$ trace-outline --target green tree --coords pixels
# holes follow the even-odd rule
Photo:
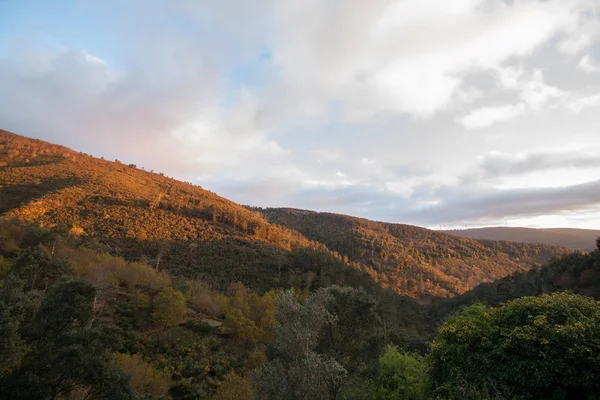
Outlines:
[[[180,292],[170,287],[168,287],[161,290],[155,298],[153,304],[152,320],[159,325],[166,328],[177,325],[185,321],[187,313],[185,296]]]
[[[70,265],[64,260],[54,258],[47,254],[41,246],[34,246],[25,249],[16,261],[10,272],[20,279],[24,281],[26,289],[45,288],[55,280],[70,271]]]
[[[382,400],[393,400],[397,399],[414,400],[420,400],[425,399],[428,387],[428,381],[427,370],[424,359],[417,354],[410,354],[401,352],[396,346],[388,345],[383,355],[379,361],[379,372],[376,383],[373,399]]]
[[[52,400],[66,396],[75,391],[84,392],[86,399],[132,399],[133,395],[128,385],[128,377],[111,363],[111,350],[115,340],[100,329],[91,327],[93,313],[92,306],[95,290],[91,285],[79,280],[61,280],[50,287],[30,325],[23,329],[29,350],[20,364],[0,381],[0,398],[18,400]]]
[[[340,287],[335,285],[321,290],[328,294],[325,306],[329,313],[337,317],[325,325],[321,333],[318,349],[320,353],[329,355],[339,362],[351,373],[366,373],[375,368],[379,357],[382,355],[385,344],[385,337],[381,318],[377,311],[377,303],[374,298],[362,289],[356,289],[349,287]]]
[[[468,307],[458,316],[448,321],[440,328],[432,346],[432,351],[430,355],[432,384],[440,390],[448,391],[458,385],[497,396],[526,399],[596,399],[600,397],[600,307],[594,299],[562,292],[538,297],[527,297],[507,302],[495,309],[479,304]]]
[[[256,375],[258,397],[273,400],[321,400],[338,398],[343,383],[347,373],[345,369],[333,358],[317,353],[316,349],[321,331],[325,324],[334,322],[335,316],[328,311],[325,306],[330,297],[325,290],[319,290],[314,294],[303,304],[299,303],[297,295],[289,289],[277,298],[276,314],[279,325],[276,330],[273,346],[273,356],[266,366],[260,369]]]
[[[22,326],[31,320],[38,304],[35,298],[23,292],[23,282],[17,279],[13,276],[7,276],[0,284],[0,374],[8,372],[16,365],[20,362],[24,354],[25,347],[25,343],[22,338],[21,333]]]

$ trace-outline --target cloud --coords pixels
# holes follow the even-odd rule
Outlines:
[[[31,49],[31,60],[0,60],[0,84],[9,95],[0,99],[0,122],[4,128],[70,145],[93,154],[119,158],[126,157],[136,163],[181,176],[238,166],[242,158],[259,163],[284,154],[285,150],[275,141],[268,137],[270,128],[260,100],[243,88],[229,94],[231,104],[226,107],[219,104],[220,91],[218,74],[197,60],[196,70],[182,66],[156,64],[145,68],[144,72],[115,70],[101,59],[87,52],[61,48],[45,54],[44,64],[37,63],[41,56],[38,49]],[[170,49],[171,62],[178,60],[177,49]]]
[[[522,102],[514,106],[513,104],[498,106],[484,107],[472,110],[471,112],[463,117],[457,119],[457,122],[461,123],[466,129],[475,129],[488,127],[498,122],[509,121],[514,119],[525,112],[525,106]]]
[[[592,95],[572,98],[566,105],[567,109],[574,113],[579,113],[589,108],[600,106],[600,93]]]
[[[443,188],[434,193],[442,199],[436,205],[416,210],[410,210],[397,216],[402,220],[419,221],[429,225],[438,223],[459,224],[465,221],[502,220],[508,217],[528,217],[557,214],[589,208],[597,207],[600,203],[600,180],[580,184],[554,188],[540,188],[504,190],[487,188],[487,190],[467,191],[463,188]]]
[[[367,118],[383,113],[406,113],[416,116],[429,116],[446,107],[458,92],[463,78],[469,71],[480,69],[494,69],[510,58],[527,55],[560,32],[569,31],[572,37],[579,32],[572,27],[579,21],[579,15],[593,3],[577,1],[521,1],[517,2],[461,0],[442,4],[438,1],[375,1],[368,4],[358,0],[346,2],[342,9],[332,9],[323,2],[313,0],[302,2],[282,2],[278,8],[280,20],[274,45],[274,59],[288,90],[294,90],[294,95],[306,110],[317,110],[330,101],[340,102],[349,116]],[[539,88],[532,88],[532,102]]]
[[[28,19],[46,23],[23,28],[25,46],[6,46],[8,34],[1,39],[0,68],[0,127],[67,145],[95,155],[125,160],[196,182],[240,203],[313,208],[400,222],[424,224],[515,212],[536,215],[535,200],[543,212],[558,212],[588,204],[557,189],[539,188],[538,173],[562,173],[559,184],[593,179],[581,172],[598,167],[588,148],[569,152],[563,148],[574,141],[600,144],[595,128],[600,122],[594,110],[600,103],[591,63],[598,37],[598,9],[597,0],[422,0],[348,0],[343,2],[258,0],[251,3],[235,0],[115,1],[81,3],[81,24],[99,27],[94,38],[64,35],[71,21],[53,21],[47,14]],[[540,193],[557,196],[566,202],[549,206]],[[518,189],[502,189],[497,183],[504,178],[518,183]],[[561,154],[541,151],[541,146],[564,150]],[[485,129],[485,135],[465,133],[473,129]],[[519,212],[518,199],[525,203]]]
[[[586,54],[581,58],[579,63],[578,66],[581,70],[592,73],[600,71],[600,67],[596,62],[596,61],[591,58],[589,54]]]
[[[560,169],[570,169],[593,168],[600,167],[600,156],[593,154],[586,153],[582,151],[575,152],[542,152],[526,154],[507,154],[499,152],[491,152],[485,156],[476,168],[476,175],[482,178],[494,178],[514,176],[528,174],[541,171],[550,171]]]

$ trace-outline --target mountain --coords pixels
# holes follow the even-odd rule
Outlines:
[[[408,225],[378,222],[343,215],[285,208],[260,209],[269,221],[301,233],[308,239],[322,243],[332,250],[343,255],[345,260],[366,266],[374,271],[374,277],[382,286],[395,288],[401,293],[421,298],[425,296],[448,297],[467,291],[482,282],[489,282],[515,272],[524,271],[541,266],[552,258],[570,251],[554,246],[465,239],[444,233]]]
[[[0,130],[0,216],[37,223],[41,228],[64,232],[78,245],[125,258],[129,261],[144,261],[158,269],[207,282],[216,289],[223,289],[233,281],[240,281],[252,289],[263,292],[275,287],[297,287],[305,291],[333,284],[368,287],[376,291],[380,287],[424,301],[433,297],[447,297],[462,293],[481,283],[540,266],[552,258],[570,251],[556,246],[532,245],[466,239],[409,225],[388,224],[340,215],[288,209],[248,209],[193,184],[180,181],[118,161],[107,161],[60,146]]]
[[[600,230],[577,229],[567,228],[551,228],[541,229],[514,227],[485,227],[487,228],[448,230],[444,232],[466,238],[497,240],[527,243],[533,243],[551,245],[586,251],[591,251],[596,247],[594,245],[596,238],[600,237]]]

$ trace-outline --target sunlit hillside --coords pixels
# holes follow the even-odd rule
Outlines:
[[[336,283],[360,286],[378,285],[418,299],[454,296],[479,284],[541,265],[552,257],[568,251],[562,248],[538,245],[521,245],[465,239],[408,225],[384,224],[346,216],[281,209],[256,210],[245,208],[191,183],[181,182],[152,171],[146,171],[124,162],[103,160],[59,146],[1,131],[0,136],[0,211],[3,215],[37,223],[47,229],[61,229],[68,232],[86,246],[134,261],[144,261],[161,270],[205,280],[216,287],[224,287],[232,281],[240,281],[257,290],[293,286],[309,289]]]

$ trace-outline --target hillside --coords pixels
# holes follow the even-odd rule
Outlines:
[[[596,247],[594,245],[596,238],[600,237],[600,230],[577,229],[567,228],[549,228],[541,229],[514,227],[488,227],[484,228],[470,229],[449,230],[444,232],[466,238],[479,239],[500,240],[527,243],[533,243],[551,245],[586,251],[591,251]]]
[[[570,291],[600,300],[600,239],[597,240],[597,248],[589,253],[574,253],[554,260],[542,268],[513,274],[493,282],[480,284],[471,290],[451,299],[444,299],[435,304],[431,308],[435,317],[439,321],[444,320],[448,314],[473,303],[480,302],[494,306],[498,305],[509,300],[520,298],[526,296],[533,296],[560,291]]]
[[[378,280],[383,286],[399,288],[401,293],[418,296],[422,293],[432,296],[447,297],[461,293],[483,282],[489,282],[515,272],[528,270],[543,265],[555,256],[569,252],[565,249],[554,246],[464,239],[444,233],[408,225],[376,222],[348,216],[328,213],[319,213],[302,210],[281,208],[260,210],[268,220],[299,232],[309,239],[325,244],[328,248],[343,255],[344,259],[370,267],[377,272]]]
[[[123,257],[129,261],[143,261],[161,270],[191,278],[202,279],[219,290],[238,280],[253,289],[263,292],[275,287],[297,287],[306,291],[333,284],[372,287],[380,286],[416,298],[453,296],[484,282],[541,265],[553,256],[566,253],[565,249],[547,246],[474,241],[407,225],[385,224],[349,217],[290,210],[249,210],[198,186],[119,162],[106,161],[56,145],[0,131],[0,215],[39,224],[42,228],[67,232],[81,246]]]

